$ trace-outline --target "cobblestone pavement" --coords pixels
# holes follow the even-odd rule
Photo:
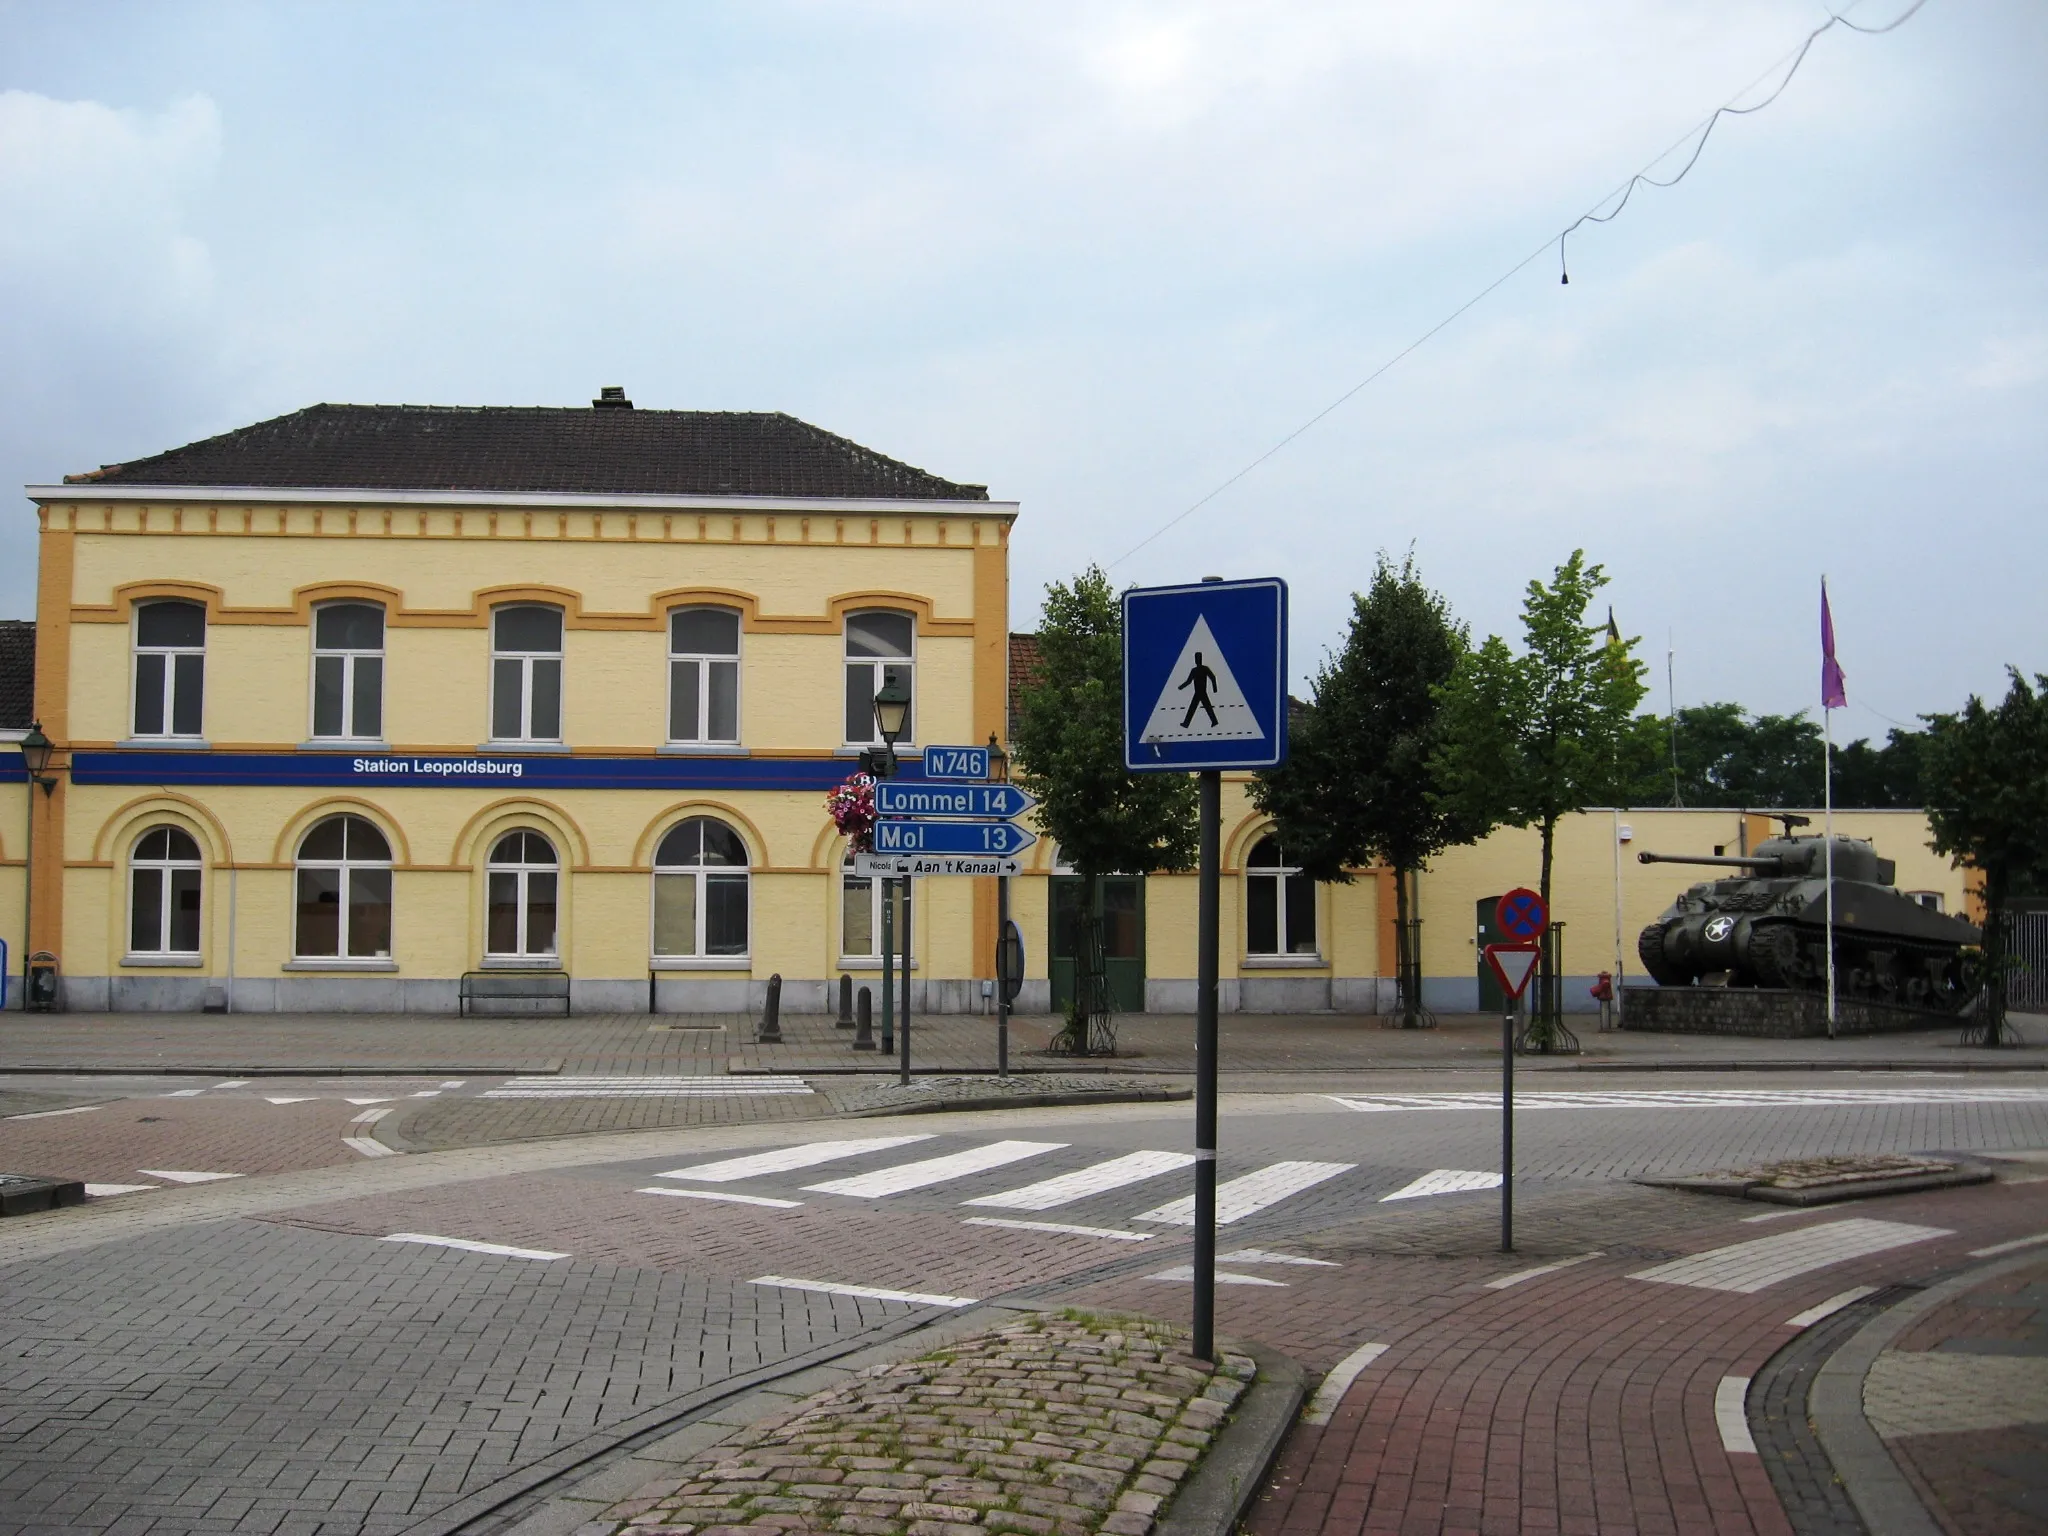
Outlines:
[[[650,1488],[579,1529],[578,1536],[690,1536],[694,1533],[840,1531],[859,1536],[977,1536],[990,1531],[1035,1536],[1148,1536],[1157,1513],[1201,1456],[1255,1370],[1249,1357],[1226,1353],[1220,1368],[1185,1354],[1186,1334],[1145,1320],[1041,1316],[1009,1325],[915,1360],[875,1368],[853,1383],[823,1391],[738,1435],[664,1487]]]

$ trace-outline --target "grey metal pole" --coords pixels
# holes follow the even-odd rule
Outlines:
[[[1220,898],[1220,771],[1206,770],[1199,774],[1199,805],[1198,962],[1196,1036],[1197,1061],[1192,1353],[1214,1363],[1218,1358],[1214,1340],[1217,1158],[1219,916]]]
[[[901,982],[902,986],[901,1019],[899,1035],[900,1053],[900,1085],[907,1087],[911,1081],[911,1008],[912,931],[914,926],[911,903],[912,887],[910,877],[906,876],[899,882],[904,898],[904,909],[900,937],[902,949]]]
[[[25,858],[24,925],[22,939],[22,994],[21,1007],[24,1014],[29,1011],[31,996],[31,962],[34,951],[32,939],[33,882],[34,872],[34,836],[36,776],[31,773],[26,796],[27,812]]]
[[[893,880],[878,876],[880,882],[882,917],[881,952],[882,964],[882,1017],[880,1050],[885,1054],[893,1051],[895,1046],[894,1017],[894,901]]]
[[[1001,960],[1005,950],[1010,924],[1008,876],[998,876],[997,964],[994,968],[997,974],[998,1065],[1000,1078],[1008,1078],[1010,1000]]]
[[[1513,1094],[1514,1078],[1515,1002],[1510,999],[1503,1017],[1502,1034],[1502,1109],[1501,1252],[1513,1252]]]

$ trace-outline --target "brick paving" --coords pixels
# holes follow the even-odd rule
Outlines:
[[[155,1096],[114,1100],[85,1113],[30,1120],[0,1121],[0,1166],[11,1172],[35,1173],[117,1183],[148,1183],[140,1169],[196,1170],[255,1175],[360,1161],[343,1140],[358,1109],[337,1097],[275,1107],[255,1097],[170,1098]]]
[[[1250,1358],[1226,1352],[1219,1368],[1185,1354],[1185,1334],[1154,1322],[1070,1314],[1029,1318],[911,1361],[875,1367],[851,1383],[823,1391],[733,1437],[673,1480],[649,1488],[580,1528],[577,1536],[731,1536],[832,1530],[855,1536],[1097,1536],[1148,1536],[1157,1514],[1201,1456],[1255,1371]]]

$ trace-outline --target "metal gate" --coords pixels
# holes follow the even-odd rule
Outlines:
[[[2013,967],[2008,988],[2008,1008],[2027,1012],[2048,1012],[2048,908],[2018,910],[2010,913]]]

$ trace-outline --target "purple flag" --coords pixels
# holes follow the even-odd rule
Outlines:
[[[1834,630],[1825,581],[1822,581],[1821,635],[1823,656],[1821,679],[1821,701],[1824,709],[1846,707],[1845,676],[1836,658]]]

